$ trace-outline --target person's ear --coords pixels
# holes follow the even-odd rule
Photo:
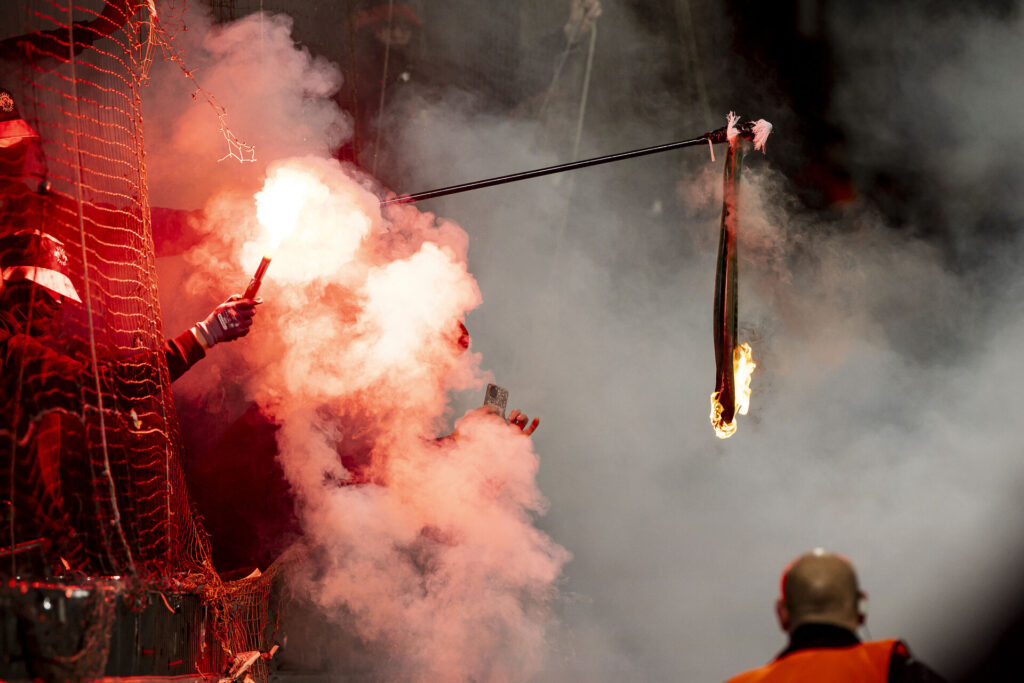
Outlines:
[[[775,608],[778,621],[781,629],[786,632],[789,632],[790,624],[790,614],[783,598],[780,597],[776,602]]]
[[[867,593],[863,591],[858,591],[857,610],[857,621],[858,625],[864,625],[866,620],[868,603],[868,597]]]

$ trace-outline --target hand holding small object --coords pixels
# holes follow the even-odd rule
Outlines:
[[[510,414],[508,420],[509,424],[521,430],[523,434],[529,436],[536,430],[539,425],[539,418],[535,418],[530,423],[528,415],[515,408]]]
[[[221,342],[232,341],[248,334],[252,326],[256,311],[256,306],[262,303],[261,299],[245,299],[236,294],[229,297],[226,301],[219,305],[202,321],[196,323],[192,330],[200,344],[207,349]]]

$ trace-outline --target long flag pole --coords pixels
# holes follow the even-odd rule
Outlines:
[[[582,160],[465,183],[412,194],[393,197],[380,201],[381,206],[412,203],[428,199],[495,186],[542,176],[654,154],[692,146],[717,144],[727,142],[727,126],[694,138]],[[761,147],[772,127],[765,120],[737,122],[734,128],[742,138],[753,141],[756,149]]]

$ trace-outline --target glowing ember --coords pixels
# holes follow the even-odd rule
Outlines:
[[[750,384],[756,365],[752,358],[752,350],[749,343],[745,343],[734,349],[734,372],[736,391],[736,410],[738,414],[744,415],[748,414],[751,392]]]
[[[735,390],[735,412],[741,415],[746,415],[748,411],[751,393],[750,385],[753,373],[756,366],[752,358],[752,349],[747,342],[734,349],[733,361]],[[723,439],[730,437],[735,433],[737,426],[735,416],[731,422],[723,424],[722,415],[724,408],[719,399],[720,392],[716,391],[710,396],[711,406],[710,418],[717,437]]]
[[[280,168],[268,177],[262,190],[256,193],[257,218],[270,234],[270,250],[276,248],[284,238],[294,231],[304,205],[310,201],[321,203],[330,190],[313,176],[288,168]]]
[[[725,424],[722,423],[722,413],[724,408],[719,399],[720,392],[717,391],[712,393],[710,398],[711,404],[711,408],[710,419],[716,435],[718,438],[723,439],[730,437],[736,430],[736,422],[734,417],[732,422]]]
[[[255,241],[244,243],[240,261],[246,264],[262,254],[260,265],[246,292],[247,296],[255,296],[272,257],[280,257],[281,261],[275,268],[276,279],[293,284],[303,283],[330,276],[351,263],[363,239],[370,230],[372,221],[366,212],[367,206],[377,211],[377,203],[360,199],[351,191],[332,192],[328,179],[339,170],[327,163],[291,160],[273,165],[269,170],[262,190],[255,194],[256,216],[263,229]]]

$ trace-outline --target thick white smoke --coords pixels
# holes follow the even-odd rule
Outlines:
[[[732,439],[718,443],[707,422],[707,395],[713,387],[711,313],[721,168],[688,174],[686,162],[646,159],[439,200],[429,207],[468,226],[470,266],[485,301],[467,321],[487,366],[518,404],[545,418],[533,441],[542,458],[537,477],[552,506],[541,527],[573,552],[559,612],[566,627],[554,635],[561,656],[545,663],[539,680],[717,680],[768,660],[785,642],[771,615],[778,573],[791,557],[820,544],[852,557],[871,598],[868,623],[872,637],[904,636],[918,655],[946,673],[955,673],[964,623],[982,632],[999,611],[1019,553],[1019,487],[1024,478],[1011,407],[1024,370],[1011,342],[1021,334],[1019,244],[1007,239],[995,254],[967,230],[953,258],[925,239],[928,211],[910,212],[917,223],[900,235],[864,205],[828,218],[801,210],[770,167],[780,144],[770,141],[767,162],[751,159],[743,182],[740,318],[758,361],[750,413]],[[843,70],[835,101],[854,163],[904,167],[947,217],[1020,221],[1019,120],[1019,91],[1007,86],[1017,72],[1021,21],[947,20],[919,11],[850,15],[834,10],[832,35]],[[653,91],[663,92],[671,55],[659,49],[672,22],[639,31],[625,2],[605,1],[581,155],[611,152],[704,132],[666,127]],[[551,163],[551,148],[535,149],[527,122],[452,109],[453,101],[428,101],[397,134],[412,191]],[[385,537],[396,538],[427,566],[437,550],[456,556],[475,547],[470,529],[452,546],[452,528],[421,516],[418,499],[378,501],[378,489],[330,488],[319,481],[340,432],[333,413],[309,409],[291,416],[318,428],[305,447],[320,458],[298,477],[315,493],[327,491],[307,520],[346,499],[349,516]],[[417,661],[440,641],[412,630],[389,631],[365,612],[361,595],[341,611]],[[351,557],[361,567],[402,566],[386,586],[410,586],[417,577],[398,550]],[[218,272],[242,285],[260,254],[254,246],[242,265],[235,260],[243,242],[259,236],[254,222]],[[252,342],[285,294],[274,261]],[[281,373],[257,392],[270,407],[285,377],[284,360],[267,351],[253,363]],[[728,55],[703,54],[711,94],[726,87]],[[251,368],[204,360],[212,382]],[[433,423],[407,442],[407,454],[435,447],[421,437],[440,433]],[[340,319],[371,329],[363,308],[340,308]],[[448,476],[402,467],[384,471],[396,479]],[[542,569],[565,558],[540,544],[535,558]],[[502,625],[530,643],[535,634],[514,617]],[[726,102],[722,107],[773,120],[773,111],[746,111],[743,102]],[[401,248],[401,264],[421,250],[415,238]],[[337,593],[312,592],[321,603],[343,604]],[[530,494],[515,498],[521,514],[535,506]],[[372,227],[371,249],[392,248]],[[716,14],[703,3],[690,3],[699,19]],[[461,244],[440,240],[459,255],[467,252],[464,234]],[[776,141],[802,132],[779,126]],[[410,602],[418,610],[443,606],[426,600]],[[390,425],[383,409],[368,424]],[[365,354],[353,336],[343,348]],[[304,442],[283,427],[282,440]],[[402,221],[432,222],[419,213]],[[678,180],[682,202],[670,193]]]
[[[416,209],[403,207],[388,219],[381,218],[376,198],[347,176],[335,160],[304,158],[282,162],[270,168],[268,184],[286,175],[308,186],[295,229],[274,253],[258,333],[238,347],[250,370],[244,382],[280,428],[277,436],[280,464],[295,495],[306,552],[288,580],[328,615],[334,615],[368,645],[386,649],[388,675],[420,679],[523,679],[540,670],[549,602],[567,553],[533,526],[533,516],[547,507],[536,486],[537,457],[528,438],[492,416],[474,413],[461,420],[453,437],[437,439],[450,417],[450,392],[483,386],[478,356],[460,347],[458,322],[481,302],[479,291],[465,264],[465,236],[455,225],[424,222]],[[232,232],[226,223],[190,256],[196,283],[209,281],[210,252],[228,253],[238,239],[222,239]],[[364,480],[353,486],[341,458],[343,443],[356,437],[372,461]],[[227,266],[234,273],[253,261],[251,243],[244,243]],[[251,202],[240,202],[234,222],[252,210]]]
[[[536,484],[538,457],[529,438],[496,417],[476,411],[456,422],[457,432],[443,439],[453,419],[452,393],[470,389],[479,397],[489,374],[480,370],[480,355],[464,348],[460,323],[482,300],[467,264],[468,237],[459,226],[408,206],[395,207],[382,216],[377,197],[336,161],[320,155],[283,158],[283,150],[320,152],[339,141],[335,127],[342,117],[325,97],[336,85],[332,69],[292,45],[287,18],[258,16],[210,31],[201,41],[206,69],[203,84],[225,107],[236,135],[256,141],[259,166],[215,165],[221,141],[207,107],[194,107],[178,117],[169,106],[154,111],[148,127],[173,133],[152,143],[150,155],[159,157],[151,177],[169,203],[205,201],[204,214],[193,226],[202,239],[177,262],[165,262],[165,279],[179,278],[172,316],[236,290],[266,252],[274,257],[260,295],[265,298],[253,333],[241,342],[216,349],[176,389],[184,399],[212,402],[211,409],[229,419],[250,399],[275,423],[278,458],[294,499],[303,534],[283,571],[291,594],[305,596],[334,627],[325,638],[355,640],[362,651],[382,654],[371,666],[375,676],[422,680],[524,680],[541,670],[556,581],[570,555],[533,524],[548,507]],[[275,247],[267,229],[290,214],[296,225]],[[253,167],[267,176],[259,197],[261,226],[253,193]],[[336,657],[330,668],[351,673],[352,662]],[[252,47],[260,39],[266,61],[254,59]],[[360,470],[347,470],[342,458],[352,455]],[[303,654],[303,643],[293,639],[293,651]]]
[[[749,159],[741,210],[740,321],[758,362],[750,412],[733,438],[717,444],[707,423],[707,397],[713,378],[711,314],[721,181],[720,163],[704,174],[679,174],[683,206],[662,191],[667,163],[651,158],[576,173],[570,181],[543,181],[443,199],[436,210],[489,230],[476,234],[470,262],[488,302],[474,317],[477,348],[486,349],[490,368],[526,402],[537,402],[547,422],[535,439],[541,451],[560,454],[543,462],[539,481],[553,502],[544,527],[574,551],[566,588],[580,598],[563,605],[567,657],[547,668],[545,680],[718,680],[769,660],[785,643],[771,612],[779,573],[791,557],[820,544],[848,554],[858,566],[871,600],[868,623],[873,637],[905,637],[918,656],[951,676],[957,669],[963,623],[984,630],[998,612],[1019,543],[1020,443],[1002,410],[1024,377],[1017,353],[1001,344],[1020,328],[1018,243],[1007,239],[997,254],[978,248],[993,237],[959,233],[967,248],[953,262],[938,243],[913,235],[929,232],[925,220],[899,233],[865,203],[828,216],[805,211],[770,167],[784,137],[802,135],[798,126],[779,126],[764,161]],[[845,75],[836,99],[855,160],[907,168],[914,203],[926,191],[946,216],[1009,222],[1019,215],[1019,166],[1008,153],[1021,138],[1017,119],[993,129],[980,121],[1002,121],[1020,96],[1006,86],[1019,64],[1006,53],[1020,43],[1020,22],[943,20],[918,11],[892,16],[883,2],[875,16],[835,10],[834,36]],[[657,128],[641,115],[654,99],[615,100],[623,56],[658,38],[636,33],[624,3],[607,2],[603,24],[587,122],[584,157],[703,133]],[[448,169],[474,167],[466,178],[543,165],[551,158],[522,159],[530,139],[482,119],[449,127],[443,105],[407,125],[409,165],[424,170],[440,158]],[[660,83],[660,72],[631,60],[628,81],[634,93]],[[742,102],[726,102],[746,114],[774,120],[774,111],[749,111]],[[952,36],[957,50],[938,55]],[[487,144],[459,148],[467,137]]]
[[[156,60],[144,100],[148,176],[152,206],[198,210],[216,190],[260,187],[266,162],[307,153],[326,156],[352,133],[350,120],[330,99],[342,84],[341,73],[336,65],[297,46],[291,36],[292,20],[285,14],[255,14],[231,24],[213,25],[207,16],[193,8],[185,16],[186,30],[174,34],[174,47],[184,62]],[[236,158],[223,158],[231,152],[215,108],[206,99],[209,94],[224,112],[223,124],[240,140],[255,147],[256,163],[240,163]]]

